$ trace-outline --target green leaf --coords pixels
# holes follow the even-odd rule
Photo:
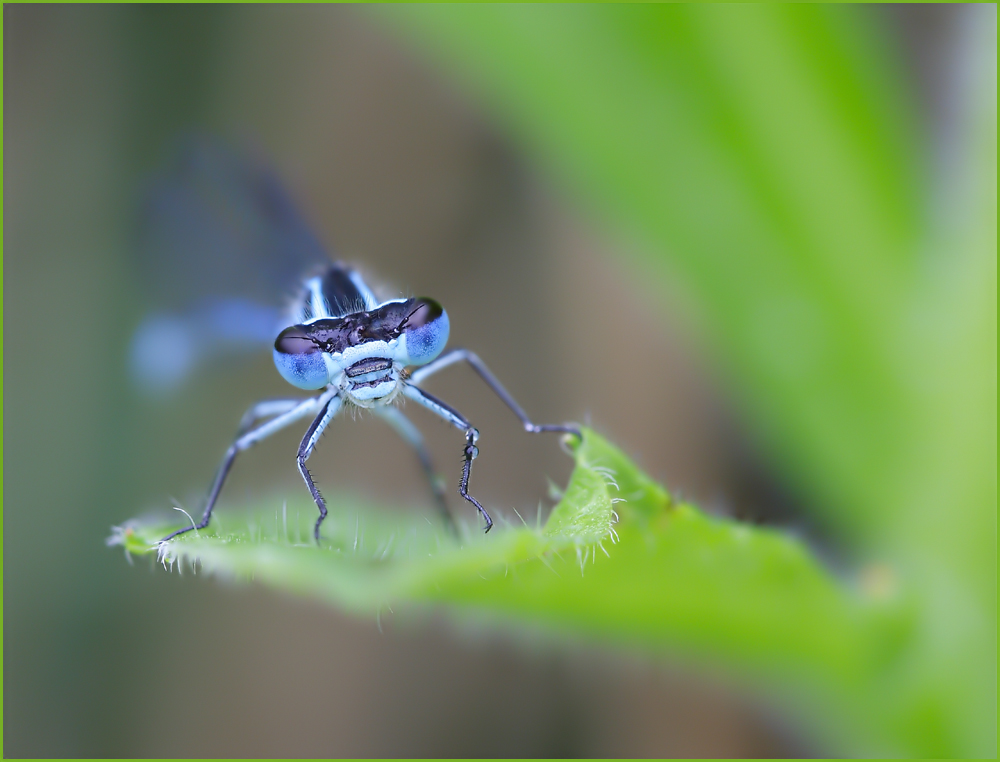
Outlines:
[[[676,502],[616,448],[588,429],[582,442],[572,446],[576,464],[563,497],[544,524],[499,525],[486,537],[474,530],[460,541],[427,520],[372,513],[350,513],[342,506],[332,508],[321,548],[309,540],[315,511],[299,507],[264,514],[238,530],[190,532],[162,545],[156,541],[171,528],[137,523],[118,529],[109,541],[132,554],[157,554],[167,569],[191,567],[237,580],[259,582],[282,591],[319,598],[347,611],[374,618],[383,611],[418,605],[445,606],[455,617],[487,616],[508,627],[532,626],[552,634],[639,648],[655,655],[671,654],[726,664],[733,673],[759,684],[808,696],[811,703],[844,708],[843,700],[891,664],[908,630],[908,608],[896,597],[873,599],[825,571],[802,542],[780,532],[708,516],[692,505]]]
[[[338,507],[321,550],[290,538],[311,537],[312,506],[303,506],[288,532],[280,514],[261,514],[251,528],[177,539],[162,558],[325,600],[368,617],[388,606],[441,606],[458,617],[488,617],[504,626],[541,628],[556,638],[585,638],[690,659],[771,690],[837,752],[928,756],[996,756],[996,6],[966,10],[956,91],[956,141],[947,156],[954,173],[931,192],[916,119],[892,63],[892,42],[867,8],[809,6],[481,6],[384,7],[373,11],[405,32],[462,82],[571,196],[632,238],[631,272],[655,305],[680,291],[701,320],[755,433],[845,543],[847,556],[881,559],[842,578],[821,566],[803,543],[783,534],[709,516],[692,506],[675,503],[616,449],[588,431],[563,499],[543,526],[498,526],[487,538],[468,530],[459,544],[428,523]],[[147,552],[167,528],[134,525],[114,537],[134,553]]]
[[[553,181],[599,218],[640,244],[612,248],[630,253],[636,279],[654,305],[674,305],[678,293],[699,319],[729,377],[729,391],[753,426],[753,433],[851,556],[883,559],[912,591],[917,632],[897,673],[856,692],[858,713],[847,727],[833,714],[811,719],[849,749],[891,752],[921,756],[996,756],[996,10],[990,5],[967,7],[955,13],[954,58],[946,68],[949,123],[933,146],[924,134],[894,60],[900,57],[879,9],[842,6],[549,6],[381,7],[374,12],[403,33],[468,90]]]
[[[895,435],[912,411],[899,377],[898,328],[907,311],[922,231],[915,130],[880,41],[855,8],[801,5],[741,6],[670,5],[592,6],[467,5],[390,7],[375,12],[409,34],[452,76],[462,81],[571,195],[641,241],[633,264],[654,305],[681,276],[733,382],[731,389],[755,422],[758,436],[772,444],[828,512],[829,525],[848,533],[884,532],[896,507],[882,499],[902,446]]]

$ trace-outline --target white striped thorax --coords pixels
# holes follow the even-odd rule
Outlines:
[[[357,272],[339,264],[333,264],[323,273],[306,281],[294,315],[297,322],[280,333],[274,344],[274,360],[279,373],[292,385],[309,391],[333,386],[339,389],[344,399],[365,408],[388,404],[399,394],[403,385],[403,372],[406,367],[428,363],[440,354],[447,342],[450,329],[448,315],[439,303],[429,298],[409,298],[379,302]]]

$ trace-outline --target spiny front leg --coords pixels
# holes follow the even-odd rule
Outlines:
[[[320,541],[320,527],[328,513],[326,504],[306,464],[324,430],[339,410],[342,404],[342,400],[338,395],[329,400],[312,422],[301,443],[298,451],[296,461],[300,472],[319,510],[319,516],[314,527],[314,538],[318,545]]]
[[[485,532],[489,532],[493,525],[493,521],[481,503],[468,492],[468,486],[471,473],[472,462],[478,455],[477,441],[480,434],[464,416],[453,408],[416,386],[409,384],[402,389],[404,396],[424,406],[464,433],[466,440],[466,444],[463,453],[463,464],[462,475],[459,485],[459,494],[467,501],[473,504],[486,522]]]
[[[478,456],[479,451],[476,443],[478,439],[479,433],[477,429],[470,427],[466,432],[466,444],[463,452],[464,458],[462,473],[459,485],[459,492],[462,497],[473,504],[485,520],[485,533],[489,532],[493,525],[493,521],[487,511],[476,498],[469,494],[468,489],[469,480],[471,475],[472,461]]]

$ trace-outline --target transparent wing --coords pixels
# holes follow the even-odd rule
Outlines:
[[[135,384],[156,394],[176,388],[202,363],[268,346],[287,323],[288,306],[300,291],[303,277],[330,263],[322,244],[308,227],[270,166],[203,136],[183,139],[166,169],[152,179],[143,197],[135,239],[139,271],[151,310],[134,334],[131,350],[131,370]]]

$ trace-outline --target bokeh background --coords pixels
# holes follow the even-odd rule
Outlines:
[[[10,756],[771,756],[824,753],[769,708],[713,679],[632,655],[580,644],[571,649],[457,627],[445,620],[359,622],[317,604],[126,562],[102,543],[112,525],[146,511],[166,512],[176,499],[194,509],[248,403],[285,392],[268,354],[206,371],[172,397],[151,398],[128,384],[127,347],[148,296],[132,243],[141,187],[165,160],[178,133],[210,132],[269,158],[330,250],[409,293],[431,295],[450,310],[454,344],[476,349],[538,421],[589,421],[673,490],[713,512],[780,526],[805,538],[837,569],[865,558],[864,520],[836,520],[837,498],[760,420],[706,306],[670,262],[649,274],[651,242],[636,219],[595,199],[547,141],[521,128],[483,56],[438,42],[460,18],[336,7],[114,7],[4,6],[4,409],[6,413],[4,476],[4,754]],[[912,204],[894,217],[901,226],[955,207],[946,167],[962,150],[961,112],[976,100],[976,30],[992,24],[993,127],[995,131],[995,7],[862,7],[840,15],[901,119],[896,156],[871,155],[874,176],[905,177]],[[433,387],[488,434],[475,475],[476,494],[503,515],[533,510],[547,496],[547,480],[565,481],[571,464],[552,440],[524,437],[512,416],[465,369],[455,369]],[[379,421],[339,419],[314,458],[321,484],[410,510],[430,510],[421,474],[404,446]],[[298,432],[289,432],[244,456],[227,487],[218,517],[263,491],[300,490],[293,459]],[[566,8],[542,20],[522,15],[510,22],[551,36],[553,67],[576,26],[601,26],[600,11]],[[456,479],[459,443],[445,426],[415,414],[448,481]],[[701,103],[739,153],[738,86],[726,97]],[[648,74],[690,97],[703,74],[666,55],[662,69]],[[698,178],[690,177],[698,225],[726,227],[727,198],[703,204]],[[778,336],[810,315],[792,305],[759,329]],[[993,641],[995,647],[995,352],[994,342],[992,515]],[[759,103],[758,112],[781,120],[796,104]],[[721,42],[713,63],[723,72],[740,69]],[[853,274],[879,287],[884,271],[862,264]],[[899,255],[927,256],[927,239],[898,237],[914,250]],[[658,39],[655,25],[643,45],[670,47],[689,38]],[[769,273],[749,273],[745,288],[767,288]],[[754,167],[766,179],[788,168]]]

